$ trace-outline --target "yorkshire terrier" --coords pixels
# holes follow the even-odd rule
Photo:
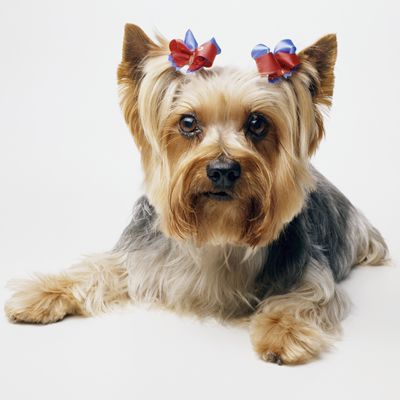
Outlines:
[[[199,47],[189,30],[184,40],[167,41],[159,36],[155,44],[138,26],[126,24],[122,60],[117,71],[123,112],[141,156],[146,195],[137,201],[131,221],[112,251],[90,257],[58,275],[39,275],[34,280],[15,281],[12,286],[14,293],[4,308],[10,321],[46,324],[60,320],[69,315],[93,315],[128,301],[158,304],[181,313],[191,313],[201,317],[215,317],[224,321],[247,321],[254,350],[264,360],[281,364],[299,364],[318,356],[340,334],[340,323],[348,309],[348,300],[336,284],[348,276],[353,266],[361,264],[378,265],[385,263],[388,252],[383,237],[338,189],[312,167],[310,160],[324,134],[323,111],[331,105],[337,49],[336,36],[330,33],[297,54],[291,40],[283,40],[272,53],[265,45],[257,45],[251,53],[258,66],[249,72],[234,68],[210,68],[220,49],[214,38]]]

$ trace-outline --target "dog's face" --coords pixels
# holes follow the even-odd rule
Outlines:
[[[229,243],[252,247],[269,243],[277,237],[284,226],[301,210],[307,193],[313,188],[314,182],[309,170],[309,159],[324,134],[320,106],[329,106],[333,88],[333,69],[336,57],[336,39],[334,35],[328,35],[299,54],[302,63],[291,78],[277,83],[270,83],[255,70],[248,72],[230,68],[214,68],[186,74],[175,71],[168,60],[168,43],[162,38],[157,46],[136,25],[126,25],[123,58],[118,71],[122,94],[122,104],[126,119],[141,153],[145,176],[146,191],[150,201],[155,207],[160,217],[160,227],[167,235],[201,244],[206,242],[216,244]]]

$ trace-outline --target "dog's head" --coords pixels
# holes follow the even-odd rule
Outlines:
[[[243,71],[232,68],[214,68],[187,74],[176,71],[168,59],[168,42],[160,37],[156,45],[138,26],[127,24],[125,30],[123,57],[118,72],[124,114],[141,154],[145,177],[145,187],[148,198],[160,216],[160,227],[166,235],[199,243],[229,243],[252,247],[269,243],[277,237],[285,225],[301,210],[308,192],[313,189],[314,183],[309,167],[309,158],[315,151],[324,133],[321,107],[330,106],[334,80],[333,70],[336,57],[336,35],[327,35],[298,54],[301,62],[294,75],[277,83],[271,83],[256,71]]]

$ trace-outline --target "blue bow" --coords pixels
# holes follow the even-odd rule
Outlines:
[[[292,54],[296,54],[296,47],[290,39],[284,39],[279,42],[275,47],[273,54],[276,55],[280,53]],[[257,44],[253,49],[251,53],[252,58],[257,61],[261,57],[271,52],[269,47],[263,44]],[[292,70],[286,72],[282,75],[285,79],[291,76],[294,68]],[[271,79],[271,82],[279,81],[280,77]]]

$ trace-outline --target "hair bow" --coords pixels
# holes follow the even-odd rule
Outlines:
[[[214,37],[213,39],[199,46],[192,32],[188,30],[185,35],[184,41],[177,39],[170,40],[169,47],[171,52],[168,58],[174,67],[178,70],[187,64],[188,67],[187,72],[193,72],[205,67],[211,67],[216,56],[222,52]]]
[[[267,46],[263,44],[259,44],[254,47],[251,53],[252,57],[256,62],[258,70],[262,75],[267,75],[270,82],[278,82],[282,77],[287,78],[291,76],[293,72],[300,63],[300,59],[296,53],[296,48],[290,39],[285,39],[276,44],[273,54]]]

